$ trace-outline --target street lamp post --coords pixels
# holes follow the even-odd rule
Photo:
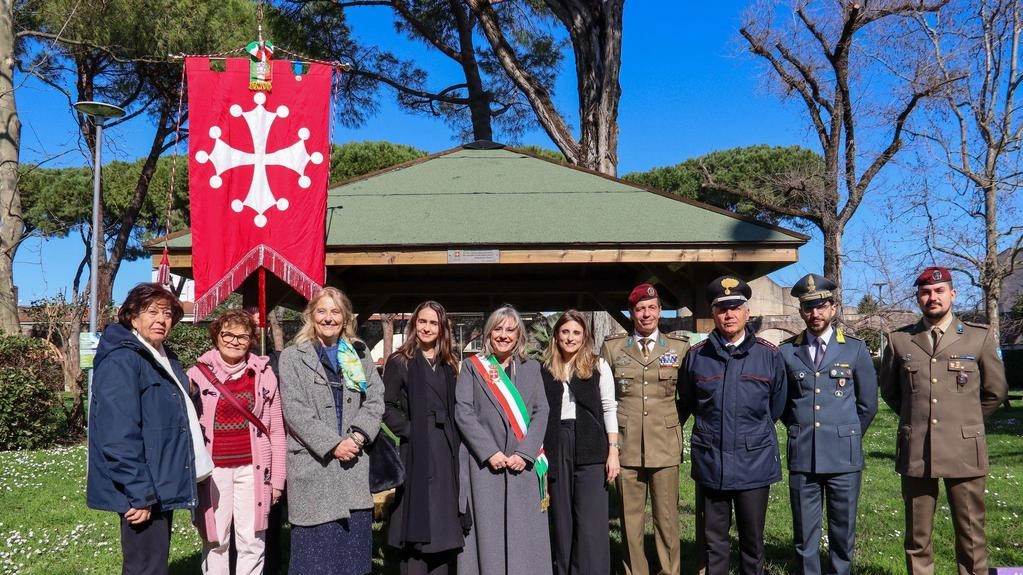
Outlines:
[[[875,307],[875,314],[878,316],[880,337],[879,346],[879,357],[883,357],[885,346],[885,319],[883,314],[881,314],[881,304],[882,288],[885,284],[881,282],[879,283],[873,283],[872,285],[877,288],[878,296]]]
[[[102,135],[105,120],[122,117],[126,112],[121,108],[107,103],[92,101],[80,101],[72,105],[80,113],[93,119],[96,129],[92,207],[92,226],[93,234],[91,248],[89,327],[90,332],[94,337],[98,329],[98,279],[99,249],[105,249],[103,244],[100,231],[101,207],[101,169]]]
[[[96,130],[92,207],[92,231],[90,281],[89,324],[89,336],[91,345],[95,346],[97,342],[98,322],[98,278],[99,250],[105,249],[100,226],[101,210],[101,160],[103,127],[106,120],[121,117],[126,113],[122,108],[107,103],[92,101],[81,101],[73,104],[74,108],[82,114],[91,118],[95,124]],[[91,398],[94,369],[89,368],[88,393]]]

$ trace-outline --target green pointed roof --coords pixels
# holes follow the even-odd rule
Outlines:
[[[718,244],[740,242],[805,243],[804,235],[736,216],[730,212],[660,193],[590,171],[559,164],[512,149],[478,149],[458,148],[332,187],[328,193],[327,246],[438,245],[594,244],[598,245],[643,244]]]
[[[627,326],[628,320],[618,312],[632,287],[640,282],[655,282],[669,307],[688,307],[696,312],[706,307],[702,297],[707,282],[727,272],[752,280],[794,262],[808,236],[590,171],[539,158],[518,150],[484,142],[453,149],[332,186],[327,196],[326,249],[327,284],[343,288],[364,318],[377,311],[410,311],[426,297],[439,300],[451,311],[482,311],[508,301],[528,310],[606,309]],[[171,270],[182,275],[191,276],[191,236],[187,230],[169,236]],[[294,297],[282,282],[270,282],[270,299]],[[163,239],[149,243],[157,267]]]

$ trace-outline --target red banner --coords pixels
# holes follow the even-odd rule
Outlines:
[[[325,64],[272,60],[272,90],[250,91],[250,60],[243,58],[213,60],[214,64],[226,63],[226,69],[211,70],[211,59],[196,57],[186,59],[189,107],[189,174],[193,269],[196,293],[195,320],[206,316],[260,266],[266,268],[309,299],[324,281],[325,218],[327,185],[329,174],[329,123],[331,67]]]

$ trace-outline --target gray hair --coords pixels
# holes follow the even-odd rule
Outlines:
[[[515,358],[521,361],[528,359],[527,350],[527,335],[525,332],[525,325],[520,315],[514,307],[506,304],[492,312],[485,323],[483,332],[484,338],[483,346],[485,355],[494,355],[494,350],[490,340],[491,332],[506,320],[511,320],[515,325],[518,336],[516,343],[511,355]]]

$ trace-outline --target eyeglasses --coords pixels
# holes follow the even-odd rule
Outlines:
[[[151,318],[155,318],[161,316],[166,319],[173,319],[173,311],[169,308],[165,308],[156,306],[152,306],[142,311],[140,315],[143,314]]]
[[[220,338],[227,343],[235,343],[248,344],[252,339],[250,335],[244,334],[236,334],[229,332],[221,332],[219,335]]]

